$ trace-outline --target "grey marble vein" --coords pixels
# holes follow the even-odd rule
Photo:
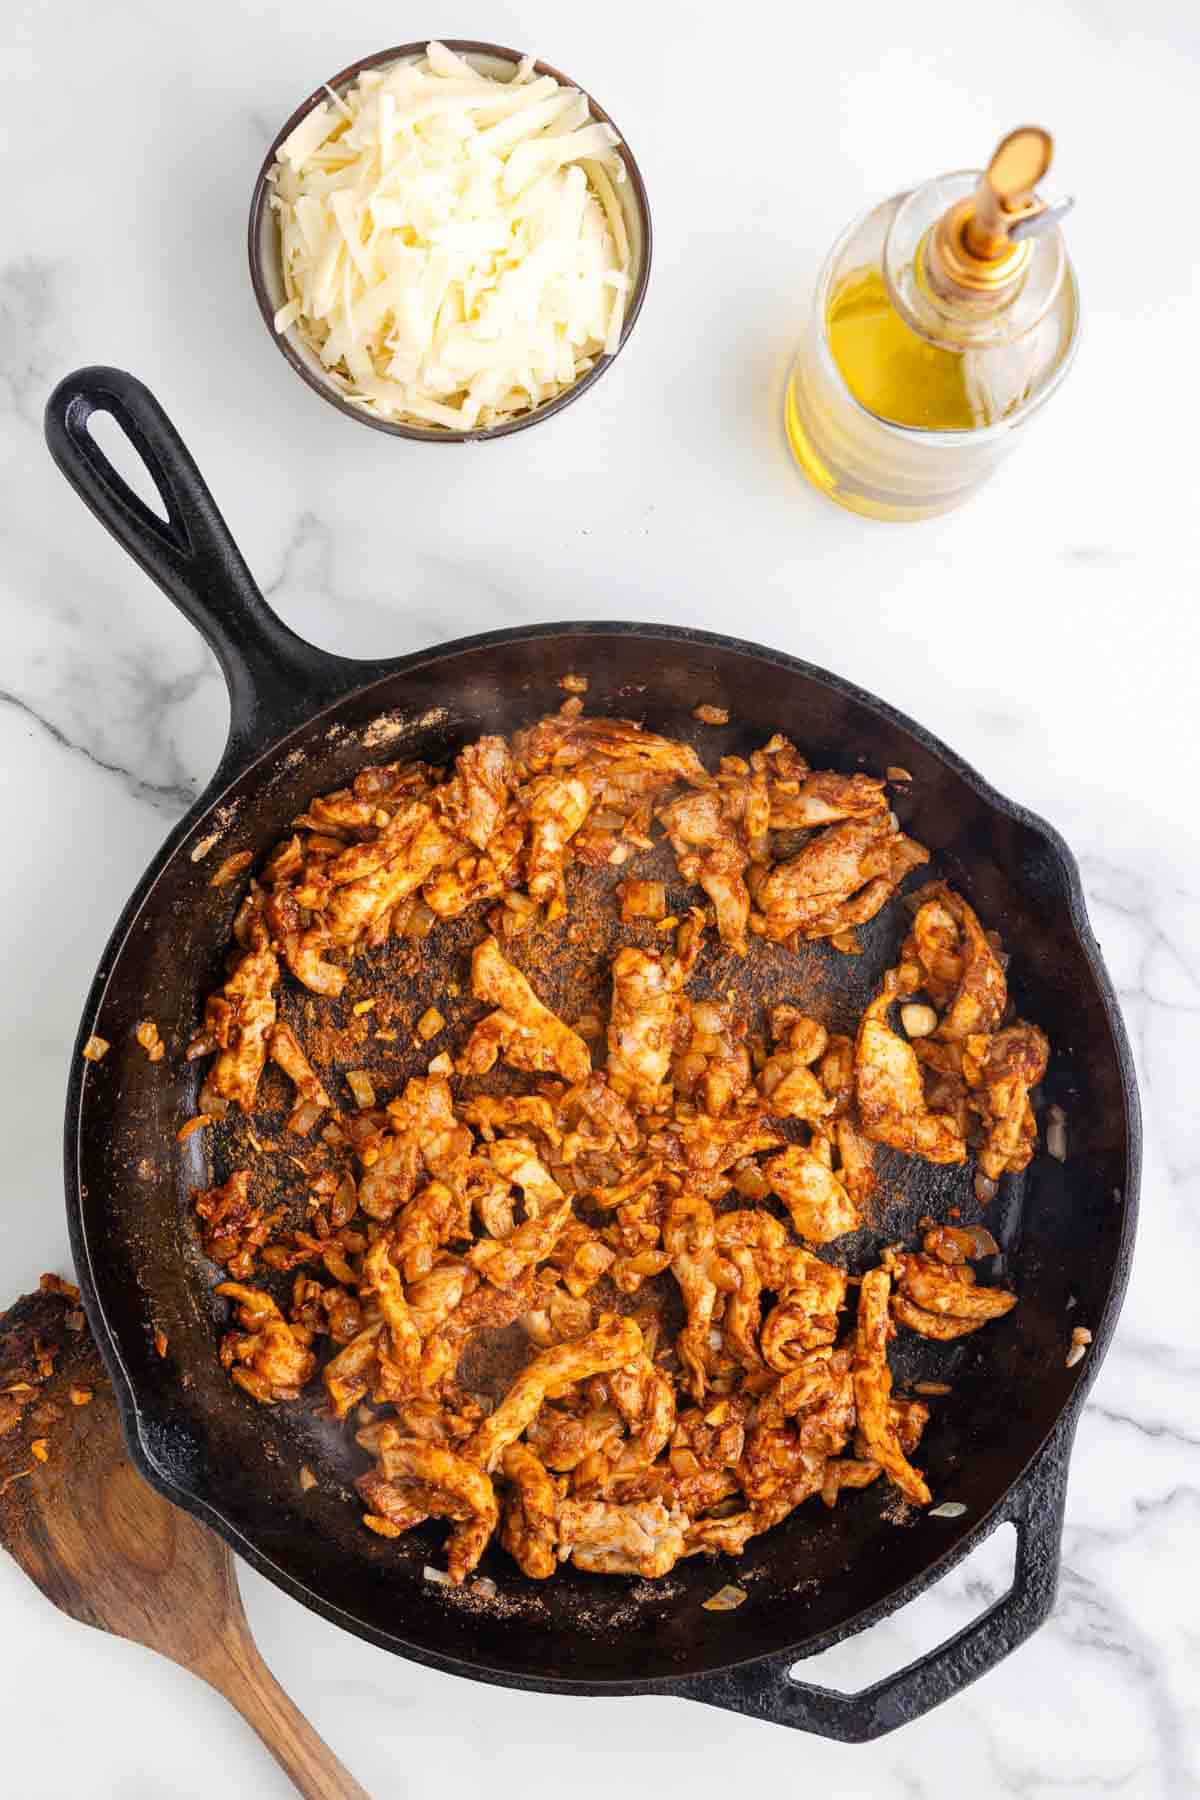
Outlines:
[[[105,759],[83,743],[74,741],[55,724],[18,696],[0,688],[0,706],[12,708],[31,721],[58,746],[81,756],[94,767],[117,778],[134,798],[149,801],[172,817],[181,816],[196,798],[197,791],[192,784],[180,782],[163,784],[146,781],[129,768]]]

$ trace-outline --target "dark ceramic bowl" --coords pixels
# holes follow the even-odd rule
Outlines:
[[[462,431],[396,422],[380,418],[351,401],[301,337],[295,324],[282,334],[274,331],[274,315],[286,300],[278,225],[269,203],[270,185],[267,179],[281,145],[305,115],[327,96],[327,88],[340,94],[353,85],[363,71],[425,56],[425,41],[384,50],[355,62],[305,98],[281,127],[267,153],[255,183],[248,227],[248,251],[251,278],[258,306],[272,340],[297,374],[317,393],[346,416],[396,437],[430,443],[482,441],[519,432],[563,410],[597,382],[629,339],[644,301],[651,263],[652,233],[648,199],[640,170],[614,120],[578,83],[543,61],[535,62],[535,70],[583,93],[594,120],[614,125],[620,141],[616,149],[626,168],[626,180],[615,187],[628,235],[632,281],[618,351],[598,358],[592,368],[556,397],[497,426]],[[440,39],[484,74],[502,75],[521,61],[520,52],[476,40]]]

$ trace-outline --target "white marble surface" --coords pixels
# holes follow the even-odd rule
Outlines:
[[[566,1777],[578,1795],[647,1795],[678,1778],[698,1800],[718,1800],[741,1778],[893,1800],[1076,1794],[1175,1800],[1200,1786],[1200,1367],[1193,1286],[1200,1273],[1200,814],[1197,810],[1196,258],[1193,233],[1152,273],[1142,253],[1173,226],[1194,126],[1200,28],[1183,0],[1019,0],[1004,12],[960,5],[744,6],[472,0],[439,19],[408,3],[216,0],[192,9],[133,0],[10,0],[0,15],[5,230],[0,248],[0,750],[7,874],[0,897],[0,1118],[7,1155],[3,1280],[12,1294],[67,1262],[59,1157],[61,1100],[78,1009],[111,922],[145,862],[216,762],[227,712],[216,668],[193,634],[84,513],[43,452],[40,409],[56,377],[92,360],[131,367],[168,403],[275,606],[302,633],[349,653],[392,653],[477,629],[559,617],[667,618],[759,638],[845,673],[921,717],[1008,791],[1055,821],[1082,857],[1092,915],[1125,1005],[1144,1085],[1148,1148],[1139,1256],[1119,1335],[1086,1411],[1073,1464],[1061,1598],[1054,1619],[1024,1651],[939,1713],[875,1747],[845,1750],[674,1701],[587,1702],[510,1695],[409,1666],[335,1631],[247,1572],[242,1587],[266,1659],[375,1796],[558,1795]],[[591,396],[544,429],[466,454],[396,445],[337,417],[302,388],[267,342],[248,291],[241,240],[250,184],[273,127],[316,81],[366,51],[440,30],[528,47],[581,78],[611,108],[642,162],[654,205],[658,249],[647,309],[624,359]],[[817,259],[864,201],[938,168],[971,162],[1025,115],[1056,128],[1088,321],[1077,372],[1006,473],[960,515],[921,527],[873,527],[818,501],[790,466],[779,428],[780,387]],[[143,1651],[66,1622],[1,1558],[0,1722],[7,1794],[161,1799],[289,1791],[246,1729],[197,1682]],[[978,1612],[1000,1578],[997,1550],[832,1662],[828,1677],[854,1686]],[[1126,131],[1147,159],[1127,172]]]

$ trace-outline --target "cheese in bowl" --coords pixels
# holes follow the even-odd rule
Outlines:
[[[272,315],[275,332],[298,340],[310,375],[316,367],[343,400],[374,422],[431,433],[486,434],[521,421],[570,392],[619,348],[645,281],[645,256],[631,257],[628,201],[617,193],[628,174],[617,133],[580,92],[524,58],[497,77],[443,44],[430,43],[422,56],[360,67],[353,82],[307,110],[277,146],[264,183],[276,234],[281,291]]]

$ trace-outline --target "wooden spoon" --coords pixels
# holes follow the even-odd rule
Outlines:
[[[234,1704],[302,1794],[314,1800],[370,1800],[274,1679],[256,1649],[243,1611],[230,1550],[213,1534],[161,1496],[139,1476],[125,1453],[112,1387],[88,1332],[75,1289],[52,1275],[0,1317],[0,1542],[54,1604],[79,1621],[150,1647],[203,1678]]]

